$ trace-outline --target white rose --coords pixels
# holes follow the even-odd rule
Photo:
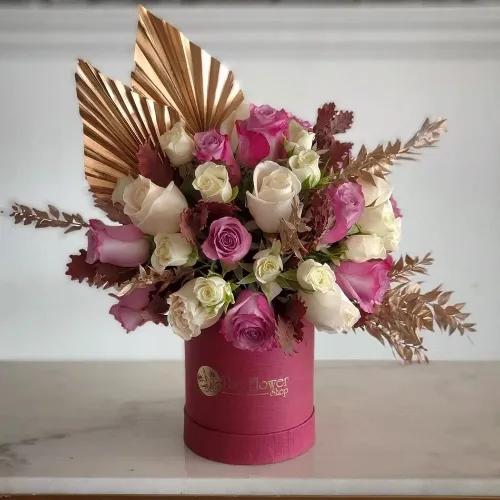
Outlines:
[[[392,187],[384,178],[369,174],[366,175],[357,179],[357,183],[361,186],[365,202],[365,206],[368,206],[372,205],[377,206],[388,201],[392,193]]]
[[[299,179],[303,183],[309,188],[316,186],[320,180],[321,176],[321,172],[319,168],[319,154],[312,150],[303,150],[289,158],[289,165],[293,172]]]
[[[292,119],[289,123],[288,132],[288,138],[285,142],[285,149],[288,154],[296,154],[302,150],[311,150],[315,136],[314,132],[310,132],[301,126],[297,121]]]
[[[386,251],[391,252],[396,251],[399,247],[401,236],[401,217],[394,220],[394,225],[390,231],[381,237],[383,241]]]
[[[123,197],[124,191],[127,186],[134,181],[133,177],[129,176],[125,176],[120,178],[117,182],[113,191],[112,196],[112,203],[124,204]]]
[[[387,201],[380,205],[372,207],[366,207],[363,212],[357,224],[360,229],[363,233],[376,234],[382,238],[388,251],[394,251],[398,247],[401,234],[401,219],[395,217],[392,206],[391,201]]]
[[[159,272],[163,271],[166,267],[175,266],[181,266],[186,264],[192,259],[193,249],[192,247],[180,233],[166,234],[159,233],[154,237],[155,249],[151,257],[151,264],[154,269]]]
[[[228,202],[232,196],[232,188],[230,183],[227,168],[223,165],[218,165],[212,162],[207,162],[198,166],[195,171],[195,179],[192,184],[194,188],[200,192],[203,199],[208,201],[221,202]]]
[[[278,276],[283,270],[283,263],[280,255],[271,254],[269,250],[264,250],[257,253],[254,257],[253,271],[257,281],[262,284],[266,284],[275,281]]]
[[[314,324],[319,329],[337,332],[347,330],[353,327],[360,317],[359,311],[348,299],[336,283],[332,289],[324,293],[317,291],[312,293],[302,292],[298,292],[299,296],[304,302],[307,308],[306,318]]]
[[[200,305],[206,310],[209,315],[215,315],[222,311],[223,308],[230,303],[234,302],[234,298],[232,292],[230,284],[222,278],[218,276],[210,276],[206,278],[201,277],[194,280],[194,293]]]
[[[302,288],[309,291],[313,291],[326,292],[330,290],[334,287],[336,279],[333,271],[328,264],[320,264],[312,259],[308,259],[300,263],[297,270],[297,281]]]
[[[233,152],[236,151],[238,144],[238,136],[235,124],[237,120],[244,120],[248,118],[250,114],[250,106],[247,102],[243,101],[236,109],[233,113],[232,113],[221,123],[220,128],[220,133],[229,136]]]
[[[185,340],[188,340],[201,334],[201,330],[209,327],[215,324],[223,313],[222,307],[217,311],[206,309],[200,302],[195,292],[197,278],[188,282],[180,289],[169,296],[167,302],[169,305],[168,316],[168,322],[174,333],[178,335]]]
[[[253,175],[254,189],[253,194],[247,191],[246,195],[249,210],[257,225],[262,231],[270,233],[278,232],[280,224],[282,218],[287,219],[291,214],[293,198],[301,191],[301,183],[297,176],[287,168],[280,165],[272,161],[265,161],[260,163],[255,167]]]
[[[373,259],[384,259],[386,256],[386,250],[382,238],[376,235],[354,235],[347,237],[344,243],[346,249],[345,258],[354,262],[358,262],[358,263]]]
[[[153,235],[161,233],[175,233],[179,231],[179,221],[180,213],[189,206],[184,196],[174,183],[173,181],[165,188],[158,186],[143,176],[139,176],[132,182],[125,187],[123,195],[124,207],[124,213],[129,216],[133,223],[145,233]]]
[[[194,140],[186,133],[182,122],[176,122],[169,131],[160,136],[159,140],[161,148],[167,155],[172,165],[177,166],[190,162],[193,158],[194,146]]]

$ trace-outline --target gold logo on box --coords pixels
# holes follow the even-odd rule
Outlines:
[[[246,380],[235,380],[228,377],[221,377],[217,371],[213,368],[208,366],[202,366],[198,369],[197,376],[198,387],[205,396],[214,396],[220,393],[228,395],[243,395],[256,396],[287,397],[289,390],[289,376],[267,380],[256,377],[251,377]]]
[[[208,366],[201,366],[198,370],[197,377],[198,385],[202,393],[207,396],[215,396],[221,391],[223,386],[221,377],[219,375],[216,370]]]

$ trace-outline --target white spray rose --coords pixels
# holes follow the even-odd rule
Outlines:
[[[320,180],[321,176],[321,172],[319,166],[319,154],[312,150],[303,150],[289,158],[289,165],[293,172],[308,189],[316,186]]]
[[[208,201],[221,202],[228,202],[232,196],[232,188],[230,183],[227,168],[223,165],[218,165],[212,162],[207,162],[198,166],[195,171],[195,179],[192,184],[194,188],[200,192],[203,199]]]
[[[265,249],[258,252],[254,255],[253,271],[257,281],[262,284],[267,284],[276,280],[276,279],[283,270],[283,264],[280,253],[281,249],[281,244],[279,240],[274,240],[271,248]]]
[[[113,191],[112,196],[112,203],[124,204],[123,196],[125,188],[134,181],[133,177],[129,176],[125,176],[120,178],[117,182]]]
[[[286,219],[290,216],[292,208],[292,202],[294,198],[301,190],[301,183],[297,176],[287,168],[280,165],[272,161],[265,161],[260,163],[255,167],[253,175],[254,190],[252,194],[247,190],[247,204],[250,212],[259,228],[265,232],[271,233],[279,231],[280,222],[282,218]]]
[[[310,132],[301,126],[297,121],[292,119],[289,123],[288,132],[288,138],[285,142],[285,149],[288,154],[294,155],[303,150],[311,150],[315,136],[314,132]]]
[[[312,293],[302,292],[298,292],[299,296],[304,302],[307,308],[306,318],[314,324],[319,329],[336,332],[348,330],[353,327],[360,317],[359,311],[349,300],[335,282],[332,289],[324,293],[317,291]]]
[[[374,234],[380,236],[383,240],[387,250],[392,251],[396,250],[399,245],[399,241],[401,236],[401,219],[395,217],[391,202],[387,201],[380,205],[372,207],[366,207],[363,212],[357,224],[360,229],[363,233]]]
[[[347,237],[344,243],[346,249],[345,258],[358,263],[373,259],[384,259],[386,256],[386,250],[382,238],[376,235],[354,235]]]
[[[318,291],[324,293],[334,288],[336,279],[333,271],[328,264],[321,264],[312,259],[308,259],[300,263],[297,270],[297,280],[299,284],[304,290],[311,291]]]
[[[216,315],[220,312],[229,304],[234,302],[234,299],[231,287],[229,283],[219,276],[210,276],[206,278],[201,277],[194,280],[194,293],[201,306],[206,310],[209,315]]]
[[[187,201],[182,193],[176,186],[173,181],[165,188],[158,186],[143,176],[138,176],[135,180],[126,186],[123,193],[124,209],[124,213],[129,216],[133,223],[146,234],[155,235],[161,233],[175,233],[179,231],[179,220],[181,212],[188,207]]]
[[[372,205],[377,206],[388,201],[392,193],[392,187],[386,180],[374,175],[368,174],[357,179],[357,183],[361,186],[365,202],[365,206],[369,206]]]
[[[151,257],[151,264],[154,269],[159,272],[163,271],[166,267],[175,266],[182,266],[194,260],[193,252],[194,252],[192,247],[180,233],[166,234],[159,233],[154,237],[155,249]]]
[[[176,122],[169,131],[160,136],[159,140],[161,148],[167,155],[172,165],[177,166],[190,162],[193,158],[194,146],[194,141],[186,132],[182,122]]]

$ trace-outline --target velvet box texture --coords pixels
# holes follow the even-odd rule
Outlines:
[[[281,462],[298,456],[313,446],[315,437],[313,390],[314,366],[314,330],[312,326],[305,328],[303,341],[297,345],[296,353],[287,356],[280,348],[264,352],[254,352],[239,350],[225,340],[216,325],[185,344],[185,370],[186,392],[184,438],[186,445],[195,453],[211,460],[232,464],[254,465]]]

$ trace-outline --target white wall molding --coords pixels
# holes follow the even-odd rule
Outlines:
[[[193,7],[153,8],[154,12],[181,27],[186,34],[212,52],[228,57],[241,55],[243,50],[246,57],[305,57],[317,59],[333,54],[337,57],[413,57],[452,58],[456,57],[495,58],[500,55],[500,6],[473,7],[325,7],[307,8],[259,7],[243,7]],[[133,45],[137,11],[133,7],[116,8],[0,8],[0,57],[18,57],[24,54],[54,56],[79,50],[115,52],[130,52]]]

